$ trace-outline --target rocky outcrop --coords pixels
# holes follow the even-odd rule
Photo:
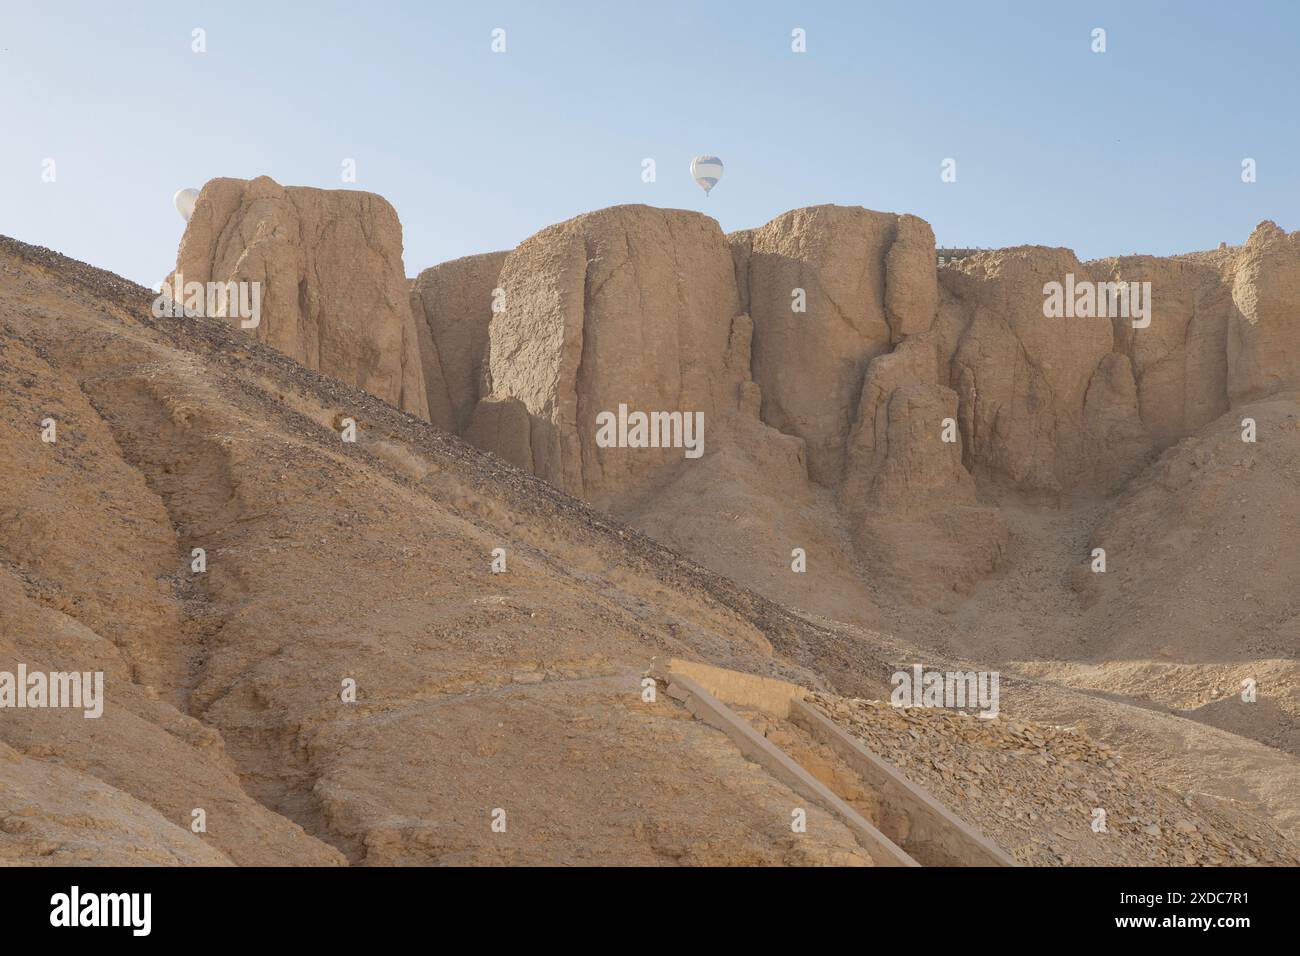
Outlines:
[[[1116,324],[1104,317],[1050,318],[1044,314],[1044,285],[1072,276],[1088,282],[1095,273],[1066,250],[1025,248],[980,254],[959,269],[945,269],[937,318],[867,365],[847,450],[845,474],[838,493],[842,509],[857,515],[867,505],[885,453],[893,395],[901,388],[922,384],[953,390],[957,399],[950,411],[960,428],[963,466],[989,490],[1005,489],[1050,499],[1076,489],[1107,489],[1131,475],[1151,449],[1151,439],[1139,414],[1137,387],[1128,355],[1116,351]]]
[[[889,350],[893,334],[885,307],[886,257],[897,230],[897,216],[858,208],[821,206],[787,212],[764,226],[732,237],[733,254],[744,301],[754,322],[753,376],[762,391],[762,418],[768,425],[806,441],[810,476],[824,485],[837,484],[843,468],[843,454],[866,367],[872,358]]]
[[[467,420],[455,416],[465,437],[606,508],[632,508],[637,520],[691,551],[713,547],[724,494],[775,500],[771,520],[778,527],[809,528],[784,507],[807,508],[802,484],[829,489],[861,555],[928,601],[945,588],[961,591],[999,565],[1008,534],[992,502],[1007,494],[1044,502],[1115,492],[1160,451],[1215,420],[1229,408],[1231,380],[1240,395],[1284,385],[1293,362],[1282,344],[1291,338],[1286,311],[1294,240],[1264,225],[1243,250],[1169,259],[1135,256],[1081,263],[1069,250],[1028,247],[985,252],[938,271],[932,230],[918,217],[820,205],[790,212],[759,228],[721,237],[713,221],[692,213],[629,206],[603,210],[545,230],[505,258],[497,278],[505,309],[490,314],[492,258],[475,275],[466,260],[441,267],[439,302],[460,303],[463,294],[480,310],[466,335],[486,329],[488,381]],[[710,449],[725,456],[740,443],[744,454],[684,474],[680,450],[600,448],[595,415],[620,406],[635,410],[704,410]],[[1143,287],[1150,322],[1094,299],[1093,311],[1053,317],[1043,307],[1052,282],[1105,295]],[[469,346],[458,351],[463,415],[478,352]],[[743,537],[756,548],[779,547],[748,530]],[[795,448],[773,443],[773,429],[801,443]],[[947,422],[955,422],[955,442],[939,439]]]
[[[858,512],[871,499],[871,487],[888,447],[889,403],[894,391],[911,385],[922,384],[949,388],[948,367],[957,342],[965,328],[965,316],[957,303],[948,300],[931,328],[911,336],[889,352],[876,358],[869,364],[853,418],[854,424],[847,446],[844,479],[837,492],[841,507],[849,514]],[[961,445],[959,441],[955,446],[959,458]]]
[[[1155,454],[1210,424],[1234,405],[1300,386],[1300,237],[1263,222],[1240,249],[1164,259],[1139,255],[1080,264],[1067,250],[1021,248],[980,254],[942,272],[945,293],[960,305],[966,327],[951,360],[946,382],[960,393],[967,465],[979,479],[1028,494],[1113,493]],[[1047,282],[1064,283],[1069,276],[1098,290],[1096,317],[1048,317],[1042,312]],[[1142,287],[1150,315],[1144,319],[1112,309],[1108,317],[1099,309],[1104,293]]]
[[[926,331],[931,325],[937,313],[939,302],[935,238],[930,224],[915,216],[903,215],[898,217],[895,237],[886,257],[885,294],[885,309],[891,332],[891,342],[898,343],[908,336]]]
[[[893,389],[885,408],[885,440],[876,445],[871,480],[865,490],[864,501],[870,509],[902,514],[919,509],[932,509],[951,504],[969,504],[975,502],[975,481],[962,464],[961,448],[955,426],[958,402],[956,392],[942,386],[925,384],[906,384]],[[951,429],[952,440],[945,439],[945,431]]]
[[[601,447],[596,440],[599,415],[638,412],[703,413],[707,451],[740,410],[743,387],[751,405],[755,402],[748,372],[749,323],[741,314],[727,243],[716,222],[698,213],[623,205],[585,215],[550,228],[525,241],[506,258],[498,280],[504,308],[491,317],[488,350],[490,401],[519,400],[530,416],[529,453],[536,473],[566,490],[593,499],[648,488],[683,463],[684,449]],[[477,435],[516,431],[476,414],[473,426]]]
[[[411,307],[423,344],[421,350],[431,421],[450,431],[460,433],[468,426],[476,405],[481,397],[493,303],[493,293],[502,267],[509,253],[504,251],[465,257],[424,269],[411,285]]]
[[[1085,397],[1081,429],[1083,437],[1079,484],[1084,488],[1109,492],[1114,491],[1135,474],[1148,459],[1153,449],[1151,437],[1144,425],[1138,410],[1138,391],[1129,357],[1121,353],[1111,352],[1103,356],[1092,376]]]
[[[1239,250],[1230,267],[1232,311],[1228,329],[1228,395],[1234,403],[1254,400],[1276,391],[1300,387],[1300,231],[1287,234],[1269,220],[1257,226],[1245,246]]]
[[[1091,262],[1091,274],[1100,281],[1151,283],[1152,322],[1144,328],[1135,328],[1131,320],[1120,317],[1113,320],[1115,351],[1127,355],[1138,392],[1137,411],[1154,447],[1161,450],[1217,418],[1227,409],[1226,377],[1227,373],[1226,328],[1230,302],[1218,269],[1212,264],[1189,259],[1131,256]]]
[[[468,257],[428,268],[410,283],[407,316],[392,295],[400,265],[400,228],[386,203],[364,194],[285,189],[263,180],[215,180],[204,192],[181,250],[188,279],[259,277],[268,287],[260,336],[308,364],[362,386],[686,551],[743,577],[755,552],[783,557],[760,575],[764,587],[789,595],[784,568],[792,548],[835,554],[841,539],[919,602],[940,602],[998,568],[1008,536],[996,504],[1006,499],[1048,503],[1115,493],[1163,450],[1206,427],[1234,405],[1300,385],[1300,236],[1263,222],[1243,247],[1169,258],[1136,255],[1081,263],[1068,249],[1024,247],[982,252],[939,270],[933,230],[918,217],[831,205],[792,210],[757,228],[724,236],[714,220],[694,212],[619,205],[544,229],[514,250]],[[1053,286],[1092,290],[1091,307],[1053,315],[1044,304]],[[699,414],[703,422],[703,462],[687,457],[681,423]],[[633,416],[658,414],[669,431],[635,448]],[[1105,298],[1142,289],[1147,319]],[[605,419],[615,419],[629,443],[602,440]],[[765,518],[740,519],[736,501]]]
[[[266,176],[252,180],[214,179],[204,185],[178,251],[176,272],[185,282],[260,283],[260,317],[250,333],[304,365],[364,389],[392,405],[427,420],[429,411],[416,327],[411,314],[402,256],[402,229],[394,209],[381,197],[366,192],[281,186]]]
[[[857,551],[871,563],[873,574],[895,592],[916,603],[946,608],[958,596],[968,593],[975,582],[998,568],[1007,546],[1008,532],[997,510],[977,504],[976,482],[963,465],[960,434],[957,429],[958,395],[946,386],[909,383],[895,386],[878,406],[878,433],[870,449],[860,446],[840,498]]]
[[[1063,249],[1022,248],[968,259],[949,287],[962,300],[969,323],[953,357],[948,374],[961,400],[967,464],[977,475],[994,482],[1005,482],[1025,492],[1057,494],[1078,484],[1084,469],[1082,452],[1084,404],[1093,375],[1103,357],[1114,349],[1112,322],[1105,317],[1049,318],[1044,315],[1044,285],[1086,274],[1072,253]]]
[[[850,516],[874,506],[882,467],[910,469],[885,451],[894,392],[919,384],[955,392],[964,470],[982,487],[1052,500],[1064,494],[1112,492],[1157,452],[1213,421],[1234,402],[1253,399],[1300,382],[1300,321],[1292,304],[1300,293],[1300,239],[1264,222],[1241,249],[1172,259],[1135,256],[1081,263],[1068,250],[1027,247],[982,253],[937,271],[933,231],[917,217],[830,205],[793,210],[759,228],[723,236],[714,221],[696,213],[629,206],[598,211],[544,230],[513,251],[471,256],[425,269],[401,298],[400,224],[384,200],[364,193],[282,187],[265,179],[213,181],[204,188],[177,260],[186,280],[262,282],[262,324],[252,332],[305,364],[356,384],[578,494],[606,502],[651,490],[682,464],[681,448],[606,448],[596,441],[598,414],[627,411],[703,413],[711,449],[738,438],[765,448],[772,438],[755,421],[799,440],[809,479],[832,490]],[[1104,287],[1149,283],[1152,320],[1145,325],[1116,314],[1049,318],[1043,310],[1046,286],[1070,277]]]

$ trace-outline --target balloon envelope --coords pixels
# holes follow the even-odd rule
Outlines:
[[[188,222],[193,212],[200,191],[193,188],[184,188],[174,193],[174,203],[177,210],[184,220]]]
[[[691,162],[690,167],[691,175],[697,184],[708,194],[721,178],[723,174],[723,163],[717,156],[696,156]]]

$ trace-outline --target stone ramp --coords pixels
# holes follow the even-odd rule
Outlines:
[[[788,682],[675,658],[655,661],[650,673],[696,717],[726,734],[749,760],[753,760],[792,789],[845,822],[878,866],[1018,866],[1006,852],[950,811],[931,794],[911,781],[804,699],[808,689]],[[834,767],[810,759],[807,750],[779,746],[732,707],[753,710],[833,753]],[[778,735],[783,741],[794,739],[787,733]]]

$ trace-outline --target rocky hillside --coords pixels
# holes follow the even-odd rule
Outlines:
[[[67,709],[0,710],[0,858],[9,863],[802,863],[865,861],[850,833],[826,816],[798,840],[786,824],[793,795],[671,702],[644,703],[640,678],[655,654],[681,654],[821,682],[775,649],[797,656],[829,635],[530,478],[350,386],[316,374],[216,319],[151,317],[149,291],[43,251],[7,240],[0,247],[0,428],[5,449],[0,537],[0,671],[103,670],[107,699],[97,720]],[[344,416],[359,423],[356,443],[343,442],[335,424]],[[47,418],[57,425],[55,442],[40,439]],[[192,832],[195,810],[205,813],[206,831]],[[496,810],[505,811],[506,831],[493,831]],[[195,572],[195,548],[205,552],[206,568]]]
[[[59,710],[0,710],[0,859],[19,862],[422,863],[870,863],[851,833],[827,815],[796,836],[787,825],[793,794],[670,700],[644,701],[641,675],[660,653],[789,679],[829,695],[882,698],[892,670],[918,663],[1001,669],[1006,719],[1064,746],[1098,775],[1073,785],[1102,793],[1112,763],[1124,773],[1111,796],[1123,819],[1117,840],[1066,845],[1049,831],[1087,826],[1050,776],[1014,756],[995,794],[967,801],[955,766],[1025,744],[1001,731],[952,743],[941,716],[904,729],[863,703],[843,704],[866,737],[1028,863],[1275,862],[1293,859],[1300,828],[1300,620],[1288,587],[1300,562],[1294,516],[1300,513],[1300,236],[1264,222],[1239,248],[1185,257],[1079,261],[1067,250],[1029,247],[985,252],[939,269],[930,226],[915,217],[823,205],[729,236],[700,213],[632,206],[600,210],[546,229],[512,249],[429,267],[408,281],[397,215],[380,196],[289,187],[264,179],[211,181],[200,194],[172,279],[261,284],[260,319],[154,316],[148,290],[11,239],[0,244],[0,438],[9,452],[0,468],[0,669],[103,670],[109,690],[102,719]],[[702,416],[703,455],[600,441],[602,419],[620,409]],[[1149,290],[1146,315],[1045,315],[1050,286]],[[909,744],[934,729],[937,753]]]

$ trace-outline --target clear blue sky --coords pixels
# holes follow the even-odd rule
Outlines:
[[[292,3],[0,0],[0,233],[47,246],[150,285],[170,270],[184,225],[170,204],[174,190],[216,177],[270,175],[282,183],[341,189],[342,159],[356,158],[359,188],[385,195],[403,219],[408,275],[445,259],[512,246],[546,225],[602,206],[634,202],[707,211],[728,231],[760,224],[790,208],[828,202],[918,214],[931,222],[941,244],[993,246],[1029,243],[1070,246],[1084,258],[1133,252],[1166,254],[1241,242],[1261,218],[1300,229],[1300,4],[1292,0],[1195,2],[748,2]],[[688,178],[688,161],[701,152],[722,156],[727,175],[708,199]],[[807,30],[808,53],[790,52],[792,28]],[[1258,161],[1258,182],[1240,182],[1244,157]],[[1107,53],[1090,51],[1092,28],[1107,30]],[[957,159],[957,183],[940,182],[940,163]],[[191,53],[191,30],[206,29],[207,53]],[[640,180],[645,156],[658,161],[658,182]],[[495,27],[506,29],[507,53],[489,49]],[[56,183],[40,181],[45,158],[56,160]]]

